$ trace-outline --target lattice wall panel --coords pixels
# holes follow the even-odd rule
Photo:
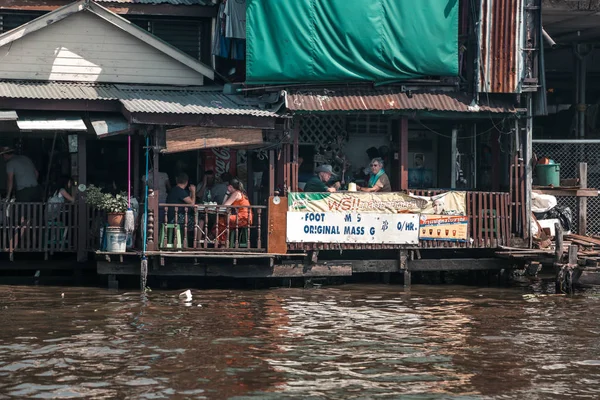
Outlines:
[[[386,115],[375,115],[364,114],[360,115],[356,115],[348,116],[347,121],[347,130],[350,135],[356,134],[365,135],[385,135],[389,134],[390,124],[390,118]]]
[[[346,116],[328,116],[320,117],[312,116],[303,118],[302,118],[300,129],[300,143],[305,144],[313,144],[317,146],[325,146],[334,141],[338,135],[346,135]]]

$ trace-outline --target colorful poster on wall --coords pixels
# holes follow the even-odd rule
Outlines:
[[[350,212],[371,213],[417,213],[447,215],[466,215],[466,192],[448,192],[432,197],[422,197],[409,195],[401,193],[374,193],[352,192],[318,193],[290,193],[288,197],[288,212],[333,212],[346,213]]]
[[[396,244],[417,244],[419,239],[419,219],[418,214],[355,213],[326,212],[287,212],[287,243],[365,243]]]
[[[468,217],[464,216],[429,215],[428,215],[421,214],[420,218],[419,239],[424,240],[456,241],[463,242],[467,241],[468,237]]]

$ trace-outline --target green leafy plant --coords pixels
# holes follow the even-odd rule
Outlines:
[[[91,206],[109,213],[123,213],[127,211],[128,205],[127,195],[124,193],[120,193],[113,195],[109,193],[105,193],[99,188],[91,184],[86,191],[86,203]]]

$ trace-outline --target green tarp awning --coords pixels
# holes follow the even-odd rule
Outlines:
[[[247,15],[247,84],[359,81],[382,82],[429,76],[458,76],[458,0],[248,0]]]

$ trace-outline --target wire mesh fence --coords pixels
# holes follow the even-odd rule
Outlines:
[[[587,141],[583,142],[571,141],[567,143],[549,143],[541,141],[536,141],[533,145],[533,152],[539,157],[547,157],[553,160],[560,165],[560,173],[561,179],[572,178],[578,178],[579,172],[579,162],[585,162],[588,164],[588,175],[587,182],[589,188],[600,188],[600,141]],[[592,235],[600,235],[600,197],[593,197],[588,199],[587,224],[587,234]],[[572,231],[577,233],[578,227],[578,205],[576,197],[557,197],[558,205],[564,207],[570,207],[573,218]],[[534,184],[536,178],[534,170]]]

